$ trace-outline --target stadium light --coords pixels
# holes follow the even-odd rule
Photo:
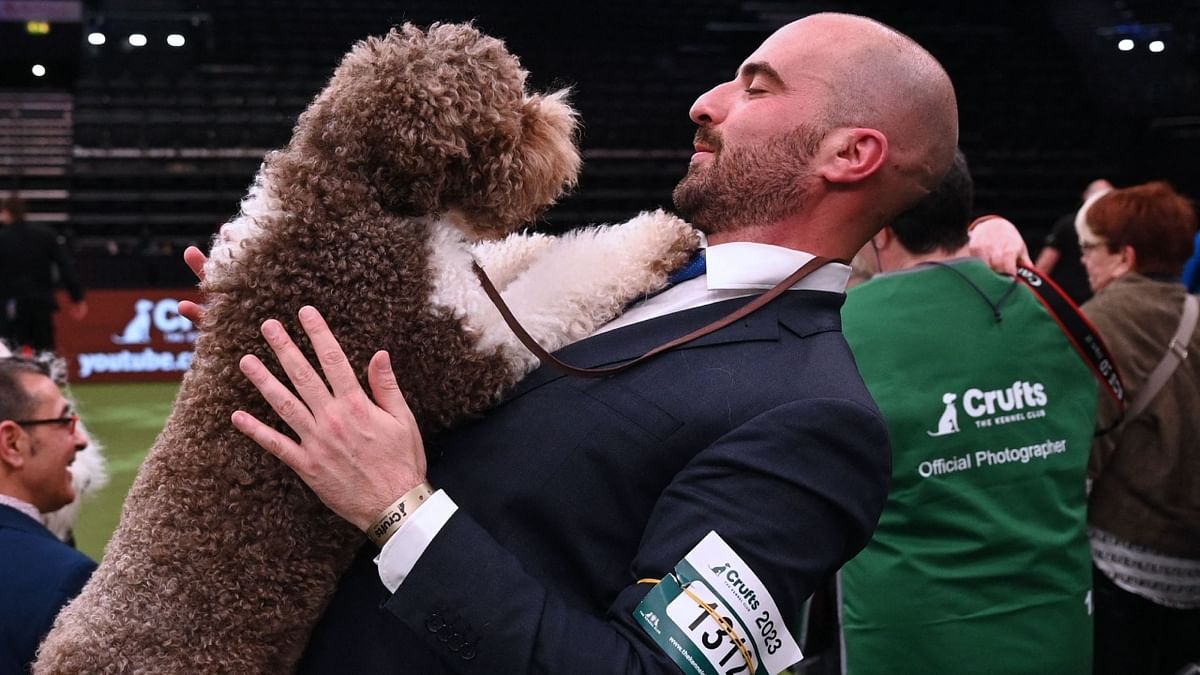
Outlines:
[[[129,45],[136,47],[141,47],[147,45],[147,37],[143,34],[136,33],[129,35],[128,39]]]
[[[166,39],[168,45],[172,47],[183,47],[186,41],[184,36],[180,34],[169,34]]]
[[[1149,43],[1148,47],[1149,51],[1155,53],[1159,53],[1164,51],[1165,47],[1165,43],[1160,40],[1154,40]]]
[[[46,69],[43,65],[39,64],[33,65],[31,70],[32,74],[36,77],[43,77],[46,73]]]
[[[1134,49],[1134,40],[1126,38],[1119,41],[1117,46],[1120,51],[1130,51]]]
[[[105,44],[106,40],[106,36],[102,33],[98,32],[93,32],[88,34],[87,39],[88,43],[92,45],[99,46]]]

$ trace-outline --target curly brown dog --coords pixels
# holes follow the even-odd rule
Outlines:
[[[620,226],[586,230],[561,238],[515,235],[494,243],[472,245],[476,239],[501,237],[529,222],[574,181],[581,161],[574,145],[575,117],[561,94],[527,94],[524,72],[502,44],[469,26],[435,25],[425,33],[409,25],[355,45],[299,122],[288,148],[269,154],[238,219],[223,228],[201,284],[210,301],[191,371],[186,374],[173,413],[139,473],[103,562],[82,594],[61,614],[39,653],[37,673],[278,673],[292,670],[312,628],[363,536],[325,508],[291,471],[233,428],[228,415],[239,408],[285,429],[237,367],[246,352],[271,362],[258,330],[265,318],[281,318],[292,335],[301,335],[295,313],[306,303],[321,309],[355,368],[362,369],[376,349],[387,349],[407,385],[404,394],[424,431],[435,431],[491,405],[538,362],[516,340],[480,288],[469,266],[477,256],[532,334],[551,350],[587,335],[638,296],[663,286],[668,272],[685,261],[698,242],[689,226],[663,213],[644,214]]]

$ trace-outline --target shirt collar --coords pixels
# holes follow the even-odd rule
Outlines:
[[[816,256],[810,253],[774,245],[748,242],[732,242],[706,247],[706,281],[708,290],[763,290],[771,288]],[[850,266],[842,263],[829,263],[814,271],[793,288],[844,293],[851,272]]]
[[[41,523],[40,513],[36,507],[29,503],[8,495],[0,494],[0,504],[11,507],[22,513],[27,515],[39,523]]]

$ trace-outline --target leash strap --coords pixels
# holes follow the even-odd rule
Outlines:
[[[1059,286],[1030,267],[1020,266],[1017,270],[1017,277],[1030,288],[1054,318],[1073,346],[1080,354],[1122,412],[1126,409],[1125,388],[1111,353],[1092,324]]]
[[[838,260],[818,255],[772,288],[728,315],[697,330],[663,344],[628,362],[614,366],[599,368],[581,368],[565,363],[545,350],[521,325],[482,268],[477,263],[473,263],[474,270],[484,290],[508,325],[524,346],[543,363],[551,365],[569,375],[587,378],[600,378],[626,370],[654,356],[692,341],[721,329],[742,319],[761,308],[789,289],[802,279],[823,265]]]

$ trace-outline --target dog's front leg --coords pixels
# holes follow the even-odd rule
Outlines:
[[[577,230],[557,238],[527,270],[508,285],[503,294],[518,320],[541,345],[551,351],[588,336],[605,323],[618,316],[630,302],[662,288],[670,272],[683,265],[699,244],[699,236],[692,227],[680,219],[660,211],[643,213],[626,223]],[[516,337],[506,331],[500,335],[505,340],[516,341]]]
[[[477,242],[471,246],[471,252],[476,260],[485,271],[497,289],[503,290],[515,279],[523,273],[539,258],[555,245],[556,238],[538,233],[514,233],[502,239]]]

